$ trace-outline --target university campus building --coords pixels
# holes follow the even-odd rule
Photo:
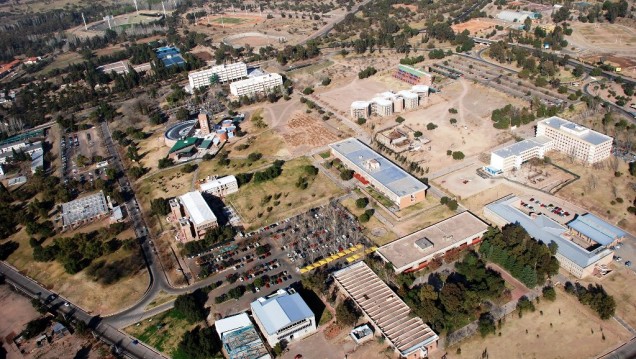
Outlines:
[[[178,221],[179,227],[179,232],[178,239],[182,242],[188,242],[194,240],[198,240],[204,237],[207,230],[218,227],[218,222],[216,217],[199,191],[193,191],[172,199],[169,202],[171,210],[171,214],[174,220]]]

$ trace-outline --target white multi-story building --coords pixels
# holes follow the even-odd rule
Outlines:
[[[515,169],[520,169],[523,163],[533,158],[543,159],[546,152],[550,150],[552,147],[553,140],[545,136],[539,136],[537,137],[521,141],[497,150],[491,153],[490,168],[491,170],[505,172]]]
[[[267,93],[278,87],[283,85],[282,75],[275,73],[271,73],[237,81],[230,84],[230,91],[233,96],[253,95],[259,93]]]
[[[567,120],[554,116],[538,122],[536,136],[545,136],[553,140],[552,149],[557,150],[576,159],[584,162],[588,164],[593,164],[609,157],[611,153],[613,138]]]
[[[219,197],[224,197],[228,195],[233,193],[238,192],[238,183],[236,177],[232,175],[223,177],[211,179],[201,184],[200,189],[203,192]]]
[[[179,225],[180,231],[178,239],[183,242],[202,239],[208,230],[218,227],[218,222],[216,217],[199,191],[193,191],[172,199],[169,202],[173,219],[177,221]]]
[[[262,333],[271,347],[282,341],[287,343],[304,337],[316,331],[316,322],[314,314],[299,294],[292,289],[280,289],[276,292],[266,297],[259,298],[250,304],[254,318]]]
[[[219,83],[224,83],[245,78],[247,75],[247,65],[242,62],[237,62],[237,63],[218,65],[211,68],[199,71],[191,72],[188,74],[190,89],[194,89],[211,85],[211,81],[210,80],[213,75],[217,75]]]

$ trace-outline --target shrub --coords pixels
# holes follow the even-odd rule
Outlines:
[[[460,151],[456,151],[452,153],[452,156],[454,160],[460,160],[464,159],[465,155]]]
[[[438,126],[435,124],[431,122],[429,122],[426,127],[428,131],[436,129]]]
[[[358,124],[361,125],[365,124],[367,120],[364,118],[358,118],[357,121]]]
[[[556,299],[556,292],[553,286],[547,286],[542,289],[543,297],[548,300],[551,301],[557,300]]]
[[[330,78],[326,78],[322,80],[322,84],[323,86],[327,86],[331,83],[331,79]]]
[[[305,95],[309,95],[313,93],[314,91],[312,87],[307,87],[303,90],[303,94]]]
[[[396,118],[396,122],[400,124],[404,122],[406,120],[403,117],[399,116]]]
[[[197,167],[197,165],[195,164],[186,163],[181,169],[181,172],[186,173],[190,173],[195,171]]]
[[[414,137],[417,138],[421,137],[424,134],[420,131],[415,131],[414,133]]]
[[[370,200],[366,197],[363,197],[356,200],[356,207],[361,209],[366,207],[368,205],[369,201]]]

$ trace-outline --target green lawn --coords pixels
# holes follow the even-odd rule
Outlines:
[[[189,324],[182,315],[173,309],[123,329],[124,331],[161,352],[167,354],[177,356],[178,346],[185,332],[194,328],[197,324]]]
[[[234,24],[240,24],[246,22],[246,20],[241,18],[225,17],[221,17],[213,20],[212,19],[213,22],[221,24],[221,23]]]

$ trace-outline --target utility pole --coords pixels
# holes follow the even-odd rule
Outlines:
[[[109,15],[105,17],[107,18],[106,19],[108,23],[109,29],[113,29],[111,27],[110,21],[110,17],[112,16]]]
[[[139,15],[138,5],[137,0],[133,0],[134,2],[134,3],[136,10],[137,14]]]
[[[87,27],[87,26],[84,15],[82,12],[82,17],[86,32],[88,30]]]
[[[162,10],[163,8],[164,17],[167,17],[164,3],[162,0]]]

